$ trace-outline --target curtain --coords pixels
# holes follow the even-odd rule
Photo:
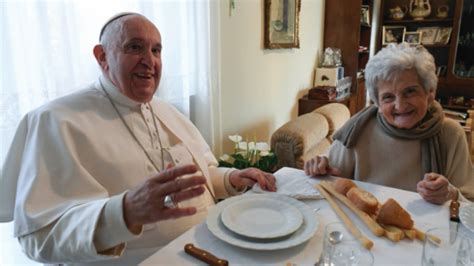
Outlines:
[[[212,17],[216,12],[217,1],[204,0],[65,0],[1,0],[0,5],[0,25],[1,47],[0,60],[0,163],[3,162],[16,128],[21,118],[30,110],[56,98],[82,88],[95,81],[100,74],[100,70],[92,53],[92,48],[98,41],[100,28],[107,19],[118,12],[127,11],[138,12],[148,17],[158,28],[162,34],[163,50],[162,54],[163,68],[162,78],[157,95],[174,105],[194,122],[211,146],[215,143],[213,133],[216,127],[212,114],[217,105],[213,99],[217,99],[217,65],[215,30],[211,24]]]

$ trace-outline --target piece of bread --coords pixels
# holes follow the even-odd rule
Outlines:
[[[341,194],[346,195],[349,190],[353,187],[356,187],[356,185],[352,180],[345,178],[338,178],[333,182],[333,186],[335,190]]]
[[[390,198],[382,205],[378,213],[376,220],[377,222],[388,225],[393,225],[403,229],[409,229],[413,228],[414,223],[410,216],[410,214],[399,205],[395,200]]]
[[[354,203],[357,207],[358,208],[364,212],[370,215],[372,215],[376,213],[378,209],[378,200],[370,193],[358,187],[353,187],[351,188],[350,188],[346,195],[349,200]]]

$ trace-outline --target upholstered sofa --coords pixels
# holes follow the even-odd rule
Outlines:
[[[303,169],[304,165],[304,161],[309,159],[317,155],[326,153],[332,142],[332,136],[350,117],[350,111],[344,104],[338,103],[331,103],[314,110],[313,112],[302,115],[288,122],[276,130],[271,137],[271,147],[278,159],[277,169],[285,166]]]

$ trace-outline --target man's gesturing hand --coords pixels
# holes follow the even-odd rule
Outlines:
[[[204,177],[196,172],[198,168],[194,165],[187,165],[169,168],[161,172],[150,178],[140,185],[127,192],[124,198],[123,206],[124,218],[126,224],[130,231],[134,232],[142,225],[168,219],[196,214],[196,207],[180,208],[168,208],[163,205],[165,196],[170,195],[172,199],[175,203],[195,197],[204,193],[205,189],[203,185],[207,181]],[[185,178],[178,178],[179,176],[194,174],[193,176]]]

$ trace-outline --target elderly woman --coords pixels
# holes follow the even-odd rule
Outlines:
[[[456,121],[444,117],[441,105],[434,100],[438,81],[435,72],[435,64],[433,56],[423,47],[411,47],[405,44],[391,44],[372,57],[366,67],[366,85],[370,98],[374,104],[355,115],[336,133],[328,157],[318,156],[305,162],[305,174],[313,176],[330,174],[407,190],[416,191],[427,201],[438,204],[454,199],[474,200],[474,176],[464,131]]]

